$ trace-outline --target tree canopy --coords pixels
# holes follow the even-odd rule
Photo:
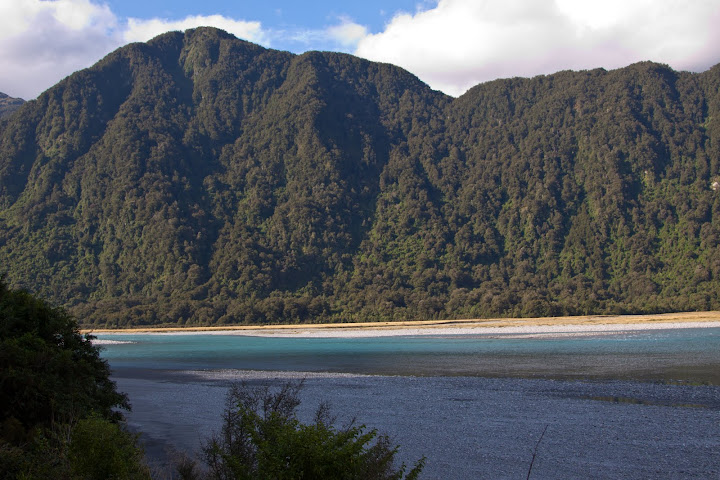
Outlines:
[[[361,426],[351,424],[343,428],[336,428],[327,404],[320,404],[313,423],[303,423],[298,420],[296,410],[299,405],[302,383],[290,382],[274,390],[268,387],[252,386],[246,383],[234,384],[230,389],[221,433],[210,439],[203,448],[203,458],[209,467],[207,478],[217,480],[265,479],[272,480],[294,479],[333,480],[384,480],[417,479],[425,463],[423,458],[406,474],[406,465],[395,466],[395,457],[399,447],[393,447],[387,436]]]
[[[93,346],[90,338],[79,333],[76,321],[64,310],[50,305],[26,292],[8,289],[4,279],[0,278],[0,479],[34,478],[105,479],[115,478],[132,479],[149,479],[149,472],[145,466],[142,451],[137,445],[135,437],[126,432],[117,422],[123,417],[117,409],[129,409],[127,397],[117,391],[111,379],[107,362],[100,358],[98,347]]]

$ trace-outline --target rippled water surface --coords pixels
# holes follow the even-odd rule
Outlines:
[[[230,383],[239,380],[276,386],[290,379],[305,378],[300,415],[308,421],[318,403],[329,400],[342,423],[352,418],[389,435],[400,447],[400,459],[410,464],[424,455],[428,457],[423,479],[524,478],[540,434],[547,427],[533,467],[533,478],[606,478],[643,479],[720,478],[720,386],[720,328],[704,328],[629,332],[598,335],[560,335],[537,338],[518,336],[436,336],[360,338],[287,338],[208,334],[173,334],[97,335],[120,390],[128,393],[134,410],[127,416],[130,427],[142,432],[149,457],[163,462],[170,447],[189,452],[198,451],[204,438],[220,428],[225,394]]]
[[[483,336],[435,336],[356,338],[288,338],[206,334],[169,334],[99,335],[98,340],[112,342],[103,346],[103,355],[116,368],[168,369],[173,370],[217,369],[234,369],[356,373],[398,375],[526,376],[556,378],[599,378],[667,380],[720,383],[720,328],[691,328],[685,329],[643,331],[596,335],[559,335],[551,337]]]

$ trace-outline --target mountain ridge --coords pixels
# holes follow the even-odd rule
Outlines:
[[[20,108],[25,101],[20,98],[14,98],[0,91],[0,122],[3,118],[7,118]]]
[[[11,283],[34,290],[69,308],[89,325],[256,323],[598,313],[641,313],[719,308],[718,194],[710,187],[719,175],[720,67],[695,75],[647,61],[612,71],[565,72],[526,79],[499,80],[478,85],[456,99],[435,91],[401,68],[331,52],[288,53],[265,49],[213,28],[170,33],[114,51],[95,65],[65,79],[0,126],[0,259]]]

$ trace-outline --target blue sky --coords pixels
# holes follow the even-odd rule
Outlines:
[[[394,15],[400,12],[413,13],[423,8],[430,8],[436,5],[436,1],[419,2],[415,0],[371,0],[352,2],[322,1],[308,2],[300,1],[269,1],[223,0],[190,1],[186,0],[170,1],[113,0],[105,2],[119,17],[130,18],[159,18],[179,20],[189,16],[200,16],[220,15],[228,18],[260,21],[264,29],[270,32],[267,42],[273,48],[300,53],[309,50],[327,49],[351,51],[352,47],[322,36],[321,32],[330,27],[349,22],[363,26],[370,32],[375,33],[381,32]]]
[[[418,9],[436,5],[437,1],[421,2],[414,0],[365,0],[349,2],[325,1],[275,1],[211,0],[199,1],[179,0],[175,1],[163,0],[154,1],[142,0],[113,0],[106,2],[116,14],[122,17],[179,19],[191,15],[209,15],[218,14],[235,19],[259,20],[268,28],[279,30],[319,30],[338,23],[340,18],[348,18],[359,24],[367,26],[371,32],[380,32],[396,12],[414,12]],[[293,50],[289,47],[282,49]]]
[[[618,68],[647,59],[667,64],[678,70],[702,71],[720,62],[720,0],[363,0],[352,2],[265,0],[0,0],[0,91],[29,100],[73,72],[90,66],[113,50],[133,41],[144,41],[170,30],[182,30],[199,26],[216,26],[244,39],[268,47],[300,53],[310,50],[329,50],[346,52],[374,61],[393,63],[410,71],[432,87],[456,97],[478,83],[500,78],[548,74],[567,69]]]

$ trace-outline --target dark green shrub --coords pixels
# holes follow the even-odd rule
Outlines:
[[[124,430],[117,424],[98,417],[93,417],[80,420],[73,430],[68,452],[69,461],[73,472],[81,478],[91,480],[122,479],[150,479],[149,469],[143,464],[143,450],[137,446],[137,437]]]
[[[268,388],[252,387],[244,383],[233,386],[229,393],[222,432],[211,439],[203,448],[204,459],[209,467],[209,477],[215,479],[364,479],[416,479],[424,466],[424,457],[406,474],[406,464],[396,468],[394,462],[398,447],[392,445],[387,436],[378,434],[377,430],[368,430],[363,426],[352,425],[339,429],[334,426],[326,405],[320,405],[313,423],[303,424],[296,417],[301,384],[286,384],[277,391],[272,391]]]

